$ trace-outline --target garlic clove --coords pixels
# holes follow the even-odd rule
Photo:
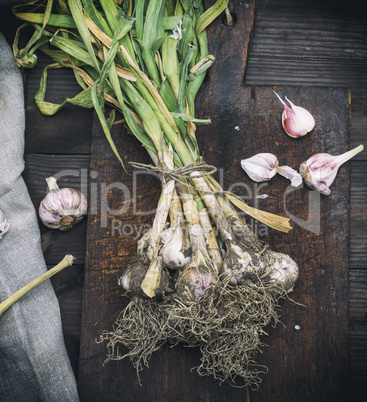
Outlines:
[[[302,107],[294,105],[286,96],[285,98],[291,106],[291,107],[295,114],[297,118],[301,123],[306,132],[307,133],[313,130],[315,126],[315,122],[314,118],[310,112]]]
[[[293,187],[297,187],[301,185],[302,183],[302,176],[297,171],[293,169],[288,166],[279,166],[281,167],[277,167],[277,173],[284,177],[285,177],[290,180]]]
[[[309,187],[316,190],[325,195],[329,195],[331,192],[330,187],[333,183],[337,174],[339,167],[364,149],[363,145],[361,145],[341,155],[335,156],[325,153],[320,153],[312,155],[310,158],[302,163],[299,170],[301,175],[306,183]]]
[[[278,161],[276,156],[270,153],[259,153],[249,158],[241,160],[241,165],[249,177],[253,180],[257,182],[268,181],[277,173],[276,167],[278,166]]]
[[[10,225],[4,218],[3,213],[0,209],[0,239],[2,238],[5,233],[9,230],[10,226]]]
[[[285,131],[290,137],[294,138],[298,138],[303,136],[314,129],[315,125],[315,121],[311,113],[305,109],[299,106],[295,105],[286,97],[286,99],[289,103],[292,106],[290,107],[282,100],[278,94],[274,91],[274,92],[283,105],[284,106],[284,110],[282,114],[282,125]]]
[[[87,211],[87,198],[80,192],[70,188],[65,188],[59,189],[55,178],[51,177],[46,180],[50,191],[42,201],[41,201],[39,209],[39,215],[44,225],[52,229],[57,229],[61,231],[67,231],[82,220]]]

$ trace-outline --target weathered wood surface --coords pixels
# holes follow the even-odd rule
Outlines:
[[[92,182],[99,188],[118,182],[123,183],[122,191],[111,192],[107,205],[114,210],[126,207],[122,214],[107,213],[107,222],[103,220],[103,211],[92,209],[89,215],[79,374],[81,400],[133,400],[146,401],[157,400],[214,401],[245,400],[245,391],[225,384],[220,387],[213,379],[200,377],[189,369],[199,364],[199,351],[179,347],[172,349],[165,347],[153,355],[150,366],[141,373],[142,388],[139,386],[135,371],[129,361],[110,362],[103,366],[106,355],[106,345],[94,343],[103,330],[110,330],[124,304],[117,281],[127,263],[134,258],[136,249],[136,228],[144,228],[151,223],[152,216],[138,216],[132,209],[136,202],[138,211],[152,211],[158,199],[160,187],[158,180],[142,174],[137,181],[125,174],[120,166],[116,163],[98,123],[94,127],[91,167],[99,175]],[[269,231],[266,237],[275,249],[289,253],[300,264],[301,276],[292,297],[303,306],[286,301],[282,304],[282,325],[269,329],[269,336],[263,340],[270,345],[259,358],[259,362],[269,367],[269,374],[264,377],[260,390],[250,397],[255,401],[301,401],[344,400],[347,387],[348,359],[348,254],[349,232],[349,167],[344,165],[335,183],[330,197],[320,197],[320,231],[315,234],[297,225],[289,235]],[[198,99],[198,115],[212,117],[212,125],[198,129],[199,143],[207,162],[218,166],[224,174],[224,188],[231,188],[245,196],[251,191],[251,204],[255,201],[255,185],[244,175],[239,163],[242,158],[258,152],[274,152],[282,163],[295,167],[315,152],[340,153],[349,148],[349,128],[350,108],[348,91],[343,89],[279,87],[273,89],[311,110],[318,124],[312,134],[298,141],[289,138],[282,130],[280,120],[282,108],[272,91],[273,87],[244,87],[243,72],[238,72],[237,67],[244,68],[238,61],[238,51],[243,50],[239,34],[215,24],[208,32],[219,39],[210,42],[212,51],[218,58]],[[284,195],[289,184],[284,178],[276,177],[260,191],[269,194],[269,198],[257,202],[259,207],[275,213],[284,212]],[[132,140],[123,130],[115,130],[115,139],[125,161],[138,160],[144,163],[150,161],[137,142]],[[307,220],[310,192],[306,189],[291,192],[285,200],[288,211],[301,219]],[[318,214],[314,209],[310,215],[317,224]],[[266,229],[259,224],[260,231]]]
[[[367,40],[367,23],[363,0],[352,0],[348,2],[340,0],[302,0],[295,2],[291,0],[257,0],[257,10],[246,75],[246,85],[292,85],[350,87],[352,95],[351,145],[366,144],[367,110],[367,84],[366,80],[367,58],[365,47]],[[365,289],[367,282],[365,272],[367,257],[366,220],[365,216],[367,187],[366,162],[351,160],[351,187],[350,294],[350,377],[352,386],[349,400],[364,401],[355,392],[356,384],[362,391],[367,377],[367,299]],[[36,69],[27,71],[26,90],[26,114],[27,120],[26,153],[90,154],[92,111],[78,108],[68,109],[61,119],[44,117],[35,109],[33,97],[40,79],[41,68],[45,63],[46,58],[38,53],[40,64]],[[81,302],[81,287],[75,290],[72,282],[67,282],[69,287],[63,290],[62,312],[65,317],[64,324],[75,334],[79,331],[80,324],[75,317],[80,312],[77,307]],[[61,100],[70,95],[70,88],[79,89],[69,70],[64,76],[56,78],[57,82],[48,88],[47,99],[52,101]],[[0,8],[0,29],[8,41],[12,42],[18,21],[11,15],[9,8]],[[47,166],[41,165],[26,177],[27,185],[37,192],[49,170]],[[69,337],[69,333],[65,333],[70,358],[77,364],[79,340],[77,336]],[[69,232],[68,236],[58,237],[57,244],[59,249],[70,250],[79,239]],[[66,158],[63,165],[57,165],[55,171],[68,168],[68,162]],[[237,2],[232,2],[236,13]],[[366,159],[363,154],[356,159]],[[34,155],[27,155],[29,162]],[[74,134],[69,137],[69,128]],[[325,47],[325,37],[329,38]],[[58,258],[52,255],[53,261]]]
[[[133,213],[133,203],[137,202],[139,211],[152,210],[156,204],[160,188],[159,182],[144,175],[137,182],[136,194],[133,195],[133,177],[128,177],[115,161],[101,131],[96,124],[92,152],[92,169],[98,172],[98,178],[93,182],[100,186],[118,182],[123,183],[125,193],[111,192],[108,204],[111,209],[117,210],[124,206],[128,208],[124,214],[108,214],[107,227],[103,227],[101,212],[93,211],[89,218],[89,229],[84,293],[79,383],[82,400],[117,400],[123,398],[127,400],[219,400],[243,400],[244,392],[226,385],[220,387],[210,378],[201,378],[188,370],[199,363],[199,357],[196,350],[164,348],[153,356],[149,367],[141,373],[142,387],[138,385],[136,374],[129,361],[111,362],[103,366],[106,355],[106,345],[96,344],[95,339],[105,330],[111,330],[114,322],[124,305],[117,281],[127,263],[134,258],[136,247],[135,228],[145,228],[151,222],[152,216],[138,216]],[[269,374],[265,376],[260,391],[253,394],[252,400],[265,401],[270,399],[274,401],[342,400],[345,395],[348,364],[348,296],[349,168],[344,166],[334,185],[332,195],[321,199],[321,232],[315,234],[297,226],[288,236],[270,231],[267,237],[276,250],[288,253],[300,264],[301,276],[292,297],[306,308],[287,301],[282,304],[282,321],[286,327],[269,328],[270,336],[263,341],[270,345],[259,358],[261,363],[269,367]],[[330,121],[316,113],[320,127],[328,123],[329,132],[315,133],[309,137],[297,142],[286,137],[278,125],[281,109],[272,98],[272,88],[263,87],[252,91],[248,87],[238,90],[242,100],[233,112],[239,125],[247,125],[246,133],[228,127],[228,121],[217,111],[212,111],[213,125],[206,130],[201,130],[199,136],[208,161],[223,169],[225,177],[225,189],[237,182],[237,188],[246,186],[253,189],[253,183],[246,179],[239,165],[240,158],[251,152],[264,151],[264,138],[270,142],[267,151],[275,152],[287,164],[294,166],[317,148],[330,152],[341,152],[348,144],[349,104],[346,90],[333,90],[335,117]],[[288,183],[280,177],[275,179],[265,188],[270,198],[259,201],[259,207],[274,212],[283,211],[283,199]],[[140,146],[120,131],[115,135],[119,148],[125,156],[125,162],[132,160],[149,161]],[[303,219],[307,218],[308,190],[304,189],[288,195],[287,202],[290,212]],[[316,97],[326,104],[330,94],[326,89],[278,88],[280,92],[287,91],[290,97],[301,99],[305,105],[310,97]],[[344,134],[337,143],[334,139],[340,129]],[[237,150],[227,157],[231,145]],[[261,127],[264,136],[256,138]],[[295,330],[295,325],[300,325],[300,331]]]
[[[353,0],[346,2],[342,0],[300,0],[296,2],[292,0],[257,0],[256,21],[246,75],[246,84],[251,85],[312,85],[346,87],[352,89],[352,129],[351,146],[357,146],[366,141],[366,129],[367,121],[366,104],[367,76],[366,72],[367,54],[367,14],[365,8],[365,2],[360,0]],[[366,160],[367,149],[355,158]]]

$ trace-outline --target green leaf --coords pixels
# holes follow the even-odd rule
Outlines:
[[[228,5],[229,1],[230,0],[217,0],[215,4],[203,13],[197,22],[196,26],[195,31],[196,36],[199,36],[201,32],[223,12]]]
[[[189,14],[185,14],[182,24],[182,38],[178,43],[178,52],[180,56],[180,61],[185,60],[190,45],[192,45],[195,34],[194,29],[195,20],[193,15]]]
[[[113,0],[100,0],[100,3],[102,7],[109,25],[112,31],[112,33],[114,33],[117,27],[119,18],[119,14],[117,10],[116,6]]]
[[[173,30],[178,26],[180,25],[180,21],[182,21],[184,17],[184,15],[180,15],[176,16],[165,16],[163,19],[164,30],[167,31]]]
[[[191,122],[197,124],[209,124],[211,123],[211,119],[199,119],[189,116],[188,115],[183,113],[179,113],[171,112],[172,117],[177,118],[177,119],[180,118],[184,121],[187,122]]]
[[[53,0],[47,0],[47,3],[45,12],[43,15],[42,27],[39,29],[37,33],[35,32],[32,36],[32,37],[22,52],[22,56],[27,53],[36,42],[40,39],[41,39],[45,28],[49,20],[51,13],[53,2]]]
[[[79,94],[72,98],[67,98],[60,104],[53,103],[45,101],[45,97],[47,85],[47,75],[49,69],[59,68],[62,67],[60,64],[50,64],[44,69],[41,77],[40,86],[34,98],[37,106],[42,114],[46,115],[51,116],[58,112],[66,103],[68,103],[86,108],[92,108],[93,106],[91,95],[91,88],[87,88],[79,93]]]
[[[180,85],[178,99],[179,112],[181,113],[185,113],[186,111],[186,78],[188,70],[188,67],[193,57],[197,50],[195,47],[190,46],[185,59],[181,66],[180,79]]]
[[[135,27],[137,40],[141,42],[143,37],[144,19],[144,12],[145,0],[136,0],[135,10],[136,20]]]
[[[153,80],[158,86],[161,81],[155,61],[154,55],[162,45],[165,38],[165,33],[163,23],[165,0],[151,0],[148,5],[145,20],[142,41],[141,40],[142,53],[145,64],[149,74],[149,78]]]
[[[115,109],[112,109],[109,114],[109,119],[108,117],[107,122],[109,130],[111,130],[113,125],[115,121],[116,111]]]
[[[121,18],[116,28],[115,33],[112,40],[111,46],[108,52],[104,63],[102,68],[100,82],[103,83],[105,78],[107,75],[116,56],[118,49],[120,40],[131,30],[134,21],[135,20],[131,18],[127,19]]]
[[[95,85],[92,88],[92,99],[93,105],[95,109],[103,130],[108,141],[114,153],[120,162],[124,170],[126,171],[123,161],[116,147],[111,135],[108,122],[104,114],[104,109],[103,105],[104,105],[103,95],[98,96],[97,91],[98,87],[99,88],[103,94],[103,92],[98,86],[100,82],[96,81]]]
[[[82,4],[81,4],[80,0],[69,0],[69,7],[73,18],[77,27],[79,33],[84,43],[87,48],[91,61],[92,60],[93,64],[97,71],[99,71],[99,65],[96,57],[94,51],[93,45],[91,41],[90,32],[86,24],[83,14]]]
[[[107,22],[101,15],[94,5],[93,0],[82,0],[83,2],[84,8],[87,14],[98,27],[98,28],[110,37],[114,36]]]
[[[91,66],[95,68],[94,62],[92,60],[89,53],[80,46],[77,45],[74,41],[59,36],[55,36],[50,40],[51,44],[57,47],[66,53],[86,64]],[[100,71],[100,68],[97,69]]]
[[[67,15],[50,14],[49,19],[47,25],[48,25],[60,28],[72,29],[76,29],[76,25],[72,17]],[[40,13],[17,13],[16,16],[20,19],[29,22],[40,24],[42,24],[44,20],[44,14]]]
[[[192,81],[194,80],[202,74],[204,74],[213,64],[215,60],[214,56],[209,55],[203,60],[201,65],[197,68],[195,72],[191,73],[188,74],[186,78],[187,81]]]

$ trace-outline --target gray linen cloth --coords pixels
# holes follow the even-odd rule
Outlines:
[[[23,401],[78,401],[78,396],[76,382],[65,347],[62,330],[59,305],[51,284],[48,280],[31,291],[16,303],[0,317],[0,401],[18,402]],[[0,301],[4,300],[23,286],[47,270],[41,250],[40,234],[36,214],[24,182],[21,176],[24,166],[23,158],[25,118],[23,88],[21,75],[15,63],[10,47],[0,32],[0,208],[11,227],[0,240]]]

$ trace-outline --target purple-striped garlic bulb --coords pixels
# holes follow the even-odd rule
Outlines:
[[[302,163],[299,170],[306,184],[311,188],[318,191],[322,194],[327,195],[331,193],[330,187],[333,183],[335,179],[340,166],[352,158],[365,148],[362,144],[357,147],[340,155],[335,156],[325,153],[320,153],[312,155],[310,158]]]
[[[54,177],[50,177],[46,179],[48,187],[50,191],[42,201],[41,201],[39,209],[39,215],[44,225],[52,229],[57,229],[61,231],[67,231],[69,230],[83,219],[87,212],[87,199],[81,192],[70,188],[59,188]]]

